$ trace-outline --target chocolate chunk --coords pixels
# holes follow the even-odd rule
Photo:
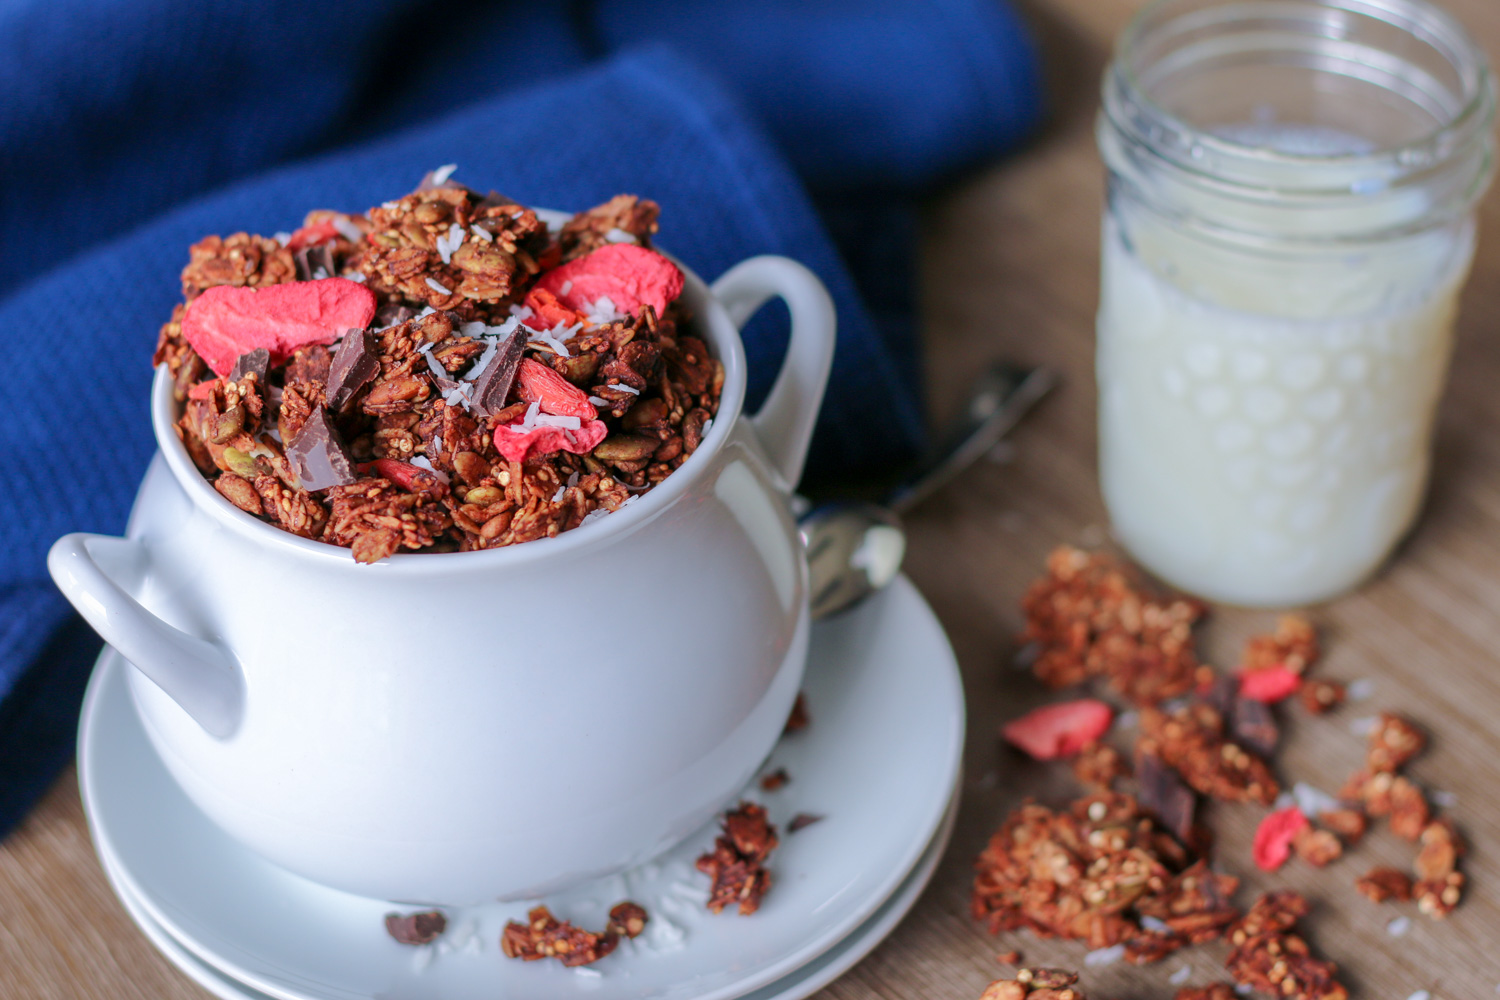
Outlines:
[[[337,271],[331,244],[325,243],[315,246],[305,247],[294,252],[294,264],[298,281],[306,281],[336,276]]]
[[[411,945],[426,945],[445,932],[447,920],[441,911],[428,911],[404,915],[394,913],[386,914],[385,923],[388,934],[399,943]]]
[[[1222,720],[1229,721],[1239,692],[1239,679],[1233,675],[1217,675],[1211,685],[1199,691],[1198,696],[1199,700],[1211,707],[1217,712]]]
[[[265,348],[258,348],[237,358],[228,376],[229,381],[236,381],[253,372],[256,376],[257,385],[263,390],[266,386],[269,363],[269,351]]]
[[[1192,831],[1195,802],[1194,794],[1174,770],[1163,763],[1159,757],[1151,754],[1142,754],[1137,761],[1137,777],[1140,787],[1140,805],[1155,814],[1162,826],[1183,842],[1187,841]]]
[[[525,345],[525,339],[518,330],[498,346],[493,357],[473,381],[474,389],[471,397],[474,410],[484,417],[492,416],[504,408],[518,369]]]
[[[1229,728],[1232,740],[1269,761],[1273,754],[1279,740],[1279,729],[1269,704],[1247,698],[1236,700],[1231,716]]]
[[[331,362],[325,391],[329,406],[337,413],[356,392],[379,373],[380,367],[372,336],[368,331],[350,329],[343,337]]]
[[[349,485],[357,480],[351,456],[323,408],[319,407],[314,409],[295,438],[286,446],[286,455],[301,487],[310,492],[326,489],[336,485]]]
[[[809,826],[822,821],[825,817],[821,815],[805,813],[798,813],[788,823],[788,833],[795,833]]]
[[[417,316],[417,310],[401,304],[393,303],[387,303],[378,307],[373,323],[375,329],[382,329],[401,324]]]

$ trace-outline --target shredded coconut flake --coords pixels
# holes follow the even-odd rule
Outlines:
[[[446,164],[436,169],[432,175],[432,185],[437,186],[442,185],[450,178],[457,168],[457,164]]]
[[[284,231],[279,231],[274,234],[274,238],[283,246],[286,246],[290,241],[292,234]]]
[[[1124,957],[1125,947],[1122,943],[1108,947],[1098,949],[1088,952],[1084,957],[1084,965],[1090,967],[1101,967],[1114,964]]]
[[[367,280],[367,276],[360,272],[352,271],[342,276],[348,279],[360,283],[365,283]]]
[[[425,358],[432,374],[436,377],[444,379],[449,379],[449,374],[444,366],[436,359],[431,347],[427,346],[421,349],[421,352]]]
[[[1431,1000],[1431,996],[1430,991],[1423,989],[1413,992],[1406,1000]]]
[[[518,320],[523,320],[531,318],[534,313],[530,307],[522,305],[513,305],[509,307],[509,315]]]
[[[451,291],[435,280],[431,276],[424,279],[427,286],[443,295],[452,295]]]
[[[1303,782],[1297,782],[1292,791],[1298,808],[1309,818],[1315,818],[1323,812],[1339,809],[1342,805],[1338,799],[1322,790]]]
[[[476,225],[471,225],[470,230],[474,237],[488,243],[494,242],[494,235]]]
[[[364,232],[348,216],[336,214],[331,217],[331,223],[337,232],[345,239],[351,242],[358,243],[364,239]]]
[[[616,227],[610,230],[606,233],[604,238],[607,242],[614,243],[639,243],[638,239],[632,234],[620,228]]]
[[[594,395],[590,395],[588,398],[590,403],[597,407],[609,407],[613,405],[612,401]]]
[[[569,294],[573,286],[573,281],[570,279],[564,282],[560,288],[561,294],[565,296]]]
[[[627,317],[620,313],[611,298],[604,296],[591,304],[586,314],[587,319],[593,326],[604,325]]]
[[[446,235],[438,237],[435,241],[435,246],[444,264],[450,264],[452,255],[463,243],[464,231],[460,225],[454,223]]]
[[[1367,737],[1375,731],[1379,724],[1379,717],[1371,716],[1355,718],[1349,722],[1349,729],[1354,736]]]
[[[1394,937],[1400,937],[1405,935],[1411,929],[1411,919],[1405,916],[1397,916],[1389,921],[1386,926],[1386,931],[1389,936]]]
[[[640,395],[641,390],[635,388],[625,383],[617,382],[609,385],[609,388],[616,389],[627,392],[633,395]]]
[[[1449,809],[1456,807],[1458,803],[1458,797],[1456,793],[1446,790],[1434,790],[1430,792],[1430,797],[1433,802],[1442,808]]]
[[[1372,697],[1375,691],[1375,682],[1369,678],[1361,678],[1350,682],[1345,689],[1346,699],[1350,701],[1361,701]]]
[[[702,430],[702,437],[707,437],[711,430],[714,422],[712,417],[710,417],[705,420]]]
[[[320,266],[314,270],[310,276],[310,280],[323,280],[330,277],[326,269]]]
[[[1148,915],[1143,915],[1140,920],[1141,926],[1147,930],[1157,933],[1171,933],[1171,927],[1164,921],[1158,918]]]
[[[1169,982],[1174,985],[1180,985],[1184,983],[1191,977],[1192,969],[1190,965],[1184,965],[1169,976]]]
[[[399,207],[399,203],[396,201],[386,201],[382,203],[382,207],[387,210],[394,210]]]
[[[574,974],[581,978],[592,979],[603,979],[603,973],[595,969],[580,966],[574,968]]]
[[[580,417],[545,414],[539,414],[535,420],[535,426],[542,427],[554,427],[569,430],[577,430],[581,428]]]

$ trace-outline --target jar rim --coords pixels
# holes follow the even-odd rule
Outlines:
[[[1117,40],[1107,77],[1104,113],[1116,128],[1128,135],[1140,135],[1142,124],[1122,115],[1117,99],[1125,93],[1147,126],[1183,138],[1155,151],[1178,167],[1220,184],[1236,184],[1221,172],[1206,170],[1197,155],[1171,155],[1176,147],[1207,149],[1218,163],[1232,161],[1250,170],[1288,170],[1312,178],[1323,168],[1333,171],[1356,169],[1382,178],[1392,187],[1426,175],[1475,145],[1488,146],[1495,113],[1495,79],[1484,51],[1451,13],[1423,0],[1152,0],[1133,16]],[[1288,7],[1323,8],[1376,18],[1432,46],[1451,63],[1462,85],[1458,109],[1416,138],[1366,151],[1307,152],[1252,145],[1201,128],[1159,103],[1143,83],[1139,52],[1153,34],[1200,10],[1243,8],[1248,13]],[[1491,157],[1486,154],[1471,191],[1476,198],[1488,184]],[[1164,13],[1177,6],[1188,8],[1182,14],[1164,17]],[[1314,189],[1329,191],[1329,184],[1317,184]],[[1333,189],[1347,193],[1348,185]]]

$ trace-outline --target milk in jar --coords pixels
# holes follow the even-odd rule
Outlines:
[[[1295,605],[1334,596],[1370,576],[1404,534],[1420,508],[1428,478],[1433,420],[1452,348],[1457,302],[1474,251],[1473,203],[1490,180],[1493,96],[1482,57],[1449,17],[1416,0],[1164,0],[1149,7],[1124,36],[1107,79],[1098,138],[1111,177],[1103,229],[1097,359],[1101,484],[1116,537],[1142,564],[1172,584],[1210,599],[1249,605]],[[1372,72],[1400,58],[1408,61],[1407,75]]]

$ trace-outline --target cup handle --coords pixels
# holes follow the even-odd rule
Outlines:
[[[237,663],[223,647],[179,630],[153,614],[108,577],[92,550],[115,550],[106,561],[128,560],[138,555],[137,544],[129,539],[75,532],[58,539],[48,553],[48,568],[59,589],[100,636],[179,704],[208,734],[221,739],[234,734],[242,717],[244,701],[243,675]]]
[[[710,288],[738,329],[774,295],[786,301],[791,317],[791,334],[786,358],[771,391],[759,411],[748,419],[789,493],[801,478],[812,434],[831,369],[836,337],[836,316],[832,299],[819,279],[805,266],[781,255],[749,258],[724,273]]]

